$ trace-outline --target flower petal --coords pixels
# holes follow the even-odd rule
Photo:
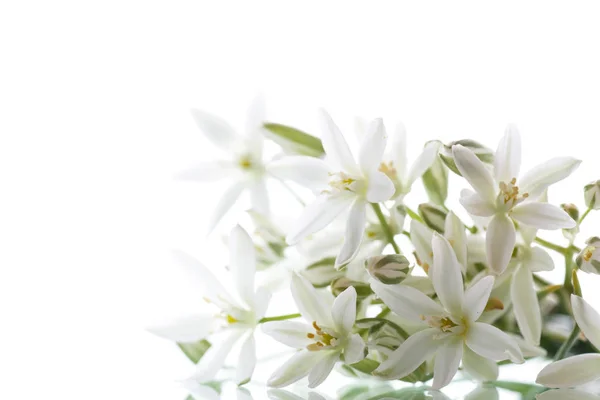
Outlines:
[[[555,268],[554,262],[548,252],[541,248],[536,246],[531,248],[531,252],[528,256],[526,260],[524,260],[524,264],[533,272],[547,271],[551,271]]]
[[[207,381],[212,380],[223,366],[234,345],[247,331],[240,329],[229,329],[223,331],[219,336],[220,340],[214,341],[196,366],[196,370],[191,378],[200,381]]]
[[[433,235],[433,231],[421,223],[413,219],[410,221],[410,237],[422,266],[427,269],[433,265],[433,254],[431,246]]]
[[[463,366],[469,375],[475,379],[484,382],[497,380],[499,373],[499,368],[497,362],[481,356],[473,351],[466,345],[463,345]]]
[[[494,361],[501,361],[509,359],[515,363],[523,363],[524,361],[521,351],[516,342],[504,332],[494,326],[484,323],[476,322],[469,327],[466,339],[466,343],[469,348],[481,356]]]
[[[331,352],[328,354],[314,366],[308,376],[308,382],[309,380],[308,388],[315,388],[325,381],[326,378],[328,377],[336,363],[339,359],[339,352]]]
[[[230,268],[235,286],[241,299],[245,302],[247,306],[253,308],[255,304],[255,286],[256,260],[254,243],[245,230],[241,226],[237,225],[232,231],[229,240]]]
[[[463,314],[471,321],[477,321],[485,309],[494,285],[494,277],[490,276],[486,276],[478,281],[468,289],[466,290],[463,307]]]
[[[280,159],[269,162],[266,167],[268,173],[281,180],[290,180],[295,182],[310,189],[315,190],[321,189],[327,186],[329,179],[329,166],[322,160],[314,157],[304,156],[287,156]]]
[[[540,308],[534,284],[531,270],[524,265],[519,265],[513,275],[511,286],[511,296],[513,303],[514,314],[518,324],[521,333],[527,342],[534,345],[539,345],[542,328],[542,320]]]
[[[246,187],[242,182],[236,182],[225,191],[217,204],[217,206],[212,215],[209,222],[208,227],[208,231],[211,232],[216,226],[220,221],[224,215],[228,212],[237,200],[241,193]]]
[[[464,400],[499,400],[499,395],[498,391],[495,387],[491,386],[483,386],[477,388],[471,392],[466,396]]]
[[[393,182],[389,178],[389,177],[380,171],[376,170],[372,170],[368,176],[368,187],[366,195],[367,200],[372,203],[376,203],[386,201],[390,199],[395,193],[395,188]]]
[[[516,231],[512,220],[505,214],[496,214],[491,220],[487,228],[486,241],[486,246],[487,258],[490,269],[495,273],[499,275],[506,269],[511,258],[516,241]]]
[[[547,187],[566,178],[579,167],[581,161],[571,157],[557,157],[549,160],[533,168],[529,172],[525,173],[518,183],[520,188],[520,192],[529,194],[531,198],[536,199],[542,194]]]
[[[245,387],[239,386],[236,391],[236,400],[253,400],[253,398],[251,394]]]
[[[378,169],[381,163],[383,154],[385,150],[387,142],[387,135],[381,118],[377,118],[370,123],[367,134],[362,141],[359,156],[359,165],[363,174],[367,175],[372,171]]]
[[[511,214],[514,219],[526,225],[540,229],[552,230],[556,229],[571,228],[575,227],[576,223],[565,211],[558,207],[548,203],[530,202],[525,202],[514,207]]]
[[[451,246],[445,238],[435,232],[432,240],[433,258],[433,267],[430,273],[434,287],[439,298],[446,309],[453,314],[460,315],[462,308],[464,291],[461,267]]]
[[[257,95],[250,104],[248,108],[246,119],[246,137],[252,138],[261,135],[264,123],[266,119],[266,103],[265,99],[263,95]]]
[[[448,213],[445,221],[444,236],[450,243],[455,252],[457,259],[461,266],[461,271],[466,272],[467,262],[467,238],[465,226],[456,215],[453,211]]]
[[[270,389],[272,390],[268,390],[267,394],[269,399],[274,400],[305,400],[305,399],[301,397],[284,390],[276,389]]]
[[[405,184],[409,189],[414,182],[424,174],[432,165],[436,158],[438,153],[439,143],[434,142],[430,142],[425,145],[423,150],[414,162],[411,167],[406,178]]]
[[[267,382],[268,386],[276,388],[287,386],[307,376],[311,371],[326,355],[324,351],[315,351],[301,350],[289,359],[271,375]]]
[[[257,360],[256,353],[256,345],[253,332],[250,333],[242,345],[236,368],[236,383],[239,385],[249,381],[251,378],[255,368]]]
[[[433,390],[438,390],[450,383],[456,374],[463,355],[463,342],[461,338],[452,338],[445,340],[444,344],[438,348],[435,358],[434,374],[434,378],[432,386]]]
[[[518,179],[521,161],[521,139],[517,127],[513,124],[509,124],[502,139],[500,140],[494,159],[494,169],[496,182],[510,182],[514,177]]]
[[[492,175],[489,172],[482,161],[470,150],[461,145],[453,145],[452,150],[455,163],[461,174],[481,197],[483,199],[489,202],[495,202],[496,192],[497,192]]]
[[[269,199],[265,179],[257,179],[250,183],[249,187],[251,202],[253,210],[265,215],[269,214]]]
[[[230,174],[233,169],[231,164],[223,162],[204,162],[194,167],[176,174],[174,178],[178,180],[186,181],[207,182],[215,181],[223,178]]]
[[[582,354],[551,363],[540,371],[536,380],[536,383],[553,388],[567,388],[582,385],[593,381],[600,378],[600,354]]]
[[[344,362],[347,364],[353,364],[358,362],[365,358],[365,351],[366,345],[362,338],[359,334],[354,334],[350,336],[350,337],[344,349]]]
[[[579,390],[571,389],[557,389],[555,390],[550,390],[537,395],[536,398],[538,400],[600,400],[600,396]]]
[[[298,349],[304,348],[315,341],[308,338],[307,334],[311,333],[314,329],[306,323],[295,321],[274,321],[262,324],[262,329],[264,333],[272,337],[276,340],[290,347]]]
[[[366,206],[365,202],[357,198],[351,207],[348,215],[344,240],[342,247],[335,261],[335,268],[338,269],[352,261],[359,251],[366,227]]]
[[[600,314],[593,308],[582,298],[575,295],[571,295],[571,302],[575,319],[578,325],[587,339],[593,344],[596,349],[600,349]]]
[[[407,172],[407,151],[406,128],[401,122],[397,124],[390,141],[390,152],[391,160],[398,176],[398,177],[402,178],[408,175]]]
[[[197,109],[192,109],[191,112],[193,118],[196,124],[203,134],[215,145],[226,151],[230,151],[232,145],[238,138],[238,136],[233,128],[224,120],[216,116]]]
[[[496,212],[494,203],[484,199],[478,194],[474,192],[467,189],[461,190],[459,201],[468,213],[475,216],[484,217],[488,217],[492,216]]]
[[[229,307],[230,305],[239,306],[238,302],[233,299],[221,284],[217,278],[201,263],[191,256],[184,252],[176,250],[172,252],[172,256],[178,265],[183,268],[185,274],[188,279],[194,281],[194,285],[198,287],[198,294],[203,297],[199,299],[205,298],[218,307],[223,309]]]
[[[422,323],[422,316],[438,316],[443,314],[444,310],[440,305],[418,290],[412,287],[400,284],[394,285],[386,285],[376,280],[371,279],[370,284],[373,291],[393,312],[401,317],[408,319],[412,321]]]
[[[328,225],[343,211],[349,206],[355,198],[355,196],[344,193],[336,195],[322,194],[305,208],[303,212],[296,222],[296,226],[289,233],[286,239],[288,244],[293,245],[308,236],[319,231]]]
[[[356,318],[356,306],[357,294],[354,286],[350,286],[335,298],[331,312],[332,314],[332,318],[336,332],[345,336],[351,332]]]
[[[398,349],[391,353],[387,360],[382,363],[373,373],[375,376],[379,376],[388,379],[398,379],[404,377],[412,372],[417,368],[435,352],[443,342],[434,338],[439,334],[439,329],[433,328],[429,328],[414,334],[407,338]]]
[[[190,343],[195,342],[204,338],[211,332],[214,327],[214,315],[208,314],[197,314],[174,320],[168,324],[152,327],[148,329],[151,333],[176,342],[183,343]]]
[[[317,291],[308,280],[295,273],[292,277],[291,289],[292,295],[299,310],[303,317],[309,322],[316,322],[320,325],[328,327],[333,327],[333,321],[331,317],[331,312],[333,301],[331,293],[326,291]]]
[[[321,110],[320,114],[320,118],[322,126],[322,130],[321,141],[327,157],[335,167],[352,174],[358,174],[358,167],[344,137],[339,129],[330,116],[325,110]]]

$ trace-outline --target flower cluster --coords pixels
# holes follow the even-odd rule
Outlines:
[[[535,384],[521,385],[541,399],[600,399],[597,395],[576,388],[600,377],[600,315],[583,299],[577,271],[600,274],[600,238],[593,237],[577,248],[578,227],[592,210],[598,209],[598,181],[585,186],[582,199],[588,210],[580,217],[576,205],[551,203],[548,188],[571,175],[581,162],[571,157],[556,157],[521,174],[521,137],[515,125],[509,125],[494,151],[468,138],[446,144],[430,140],[409,167],[407,161],[406,132],[402,124],[388,134],[382,120],[377,118],[356,136],[360,144],[355,150],[327,112],[320,112],[321,131],[318,137],[284,125],[265,122],[265,106],[259,99],[251,108],[245,134],[238,134],[228,123],[217,117],[194,109],[192,116],[203,134],[226,154],[225,160],[207,162],[178,176],[182,179],[200,181],[229,178],[234,182],[223,196],[208,225],[212,231],[244,191],[250,194],[252,233],[237,225],[228,237],[230,256],[226,271],[231,278],[229,291],[207,268],[183,252],[174,254],[178,262],[198,276],[205,305],[199,314],[151,329],[154,333],[174,341],[197,365],[184,384],[195,399],[218,398],[223,381],[236,382],[238,398],[251,398],[244,385],[251,381],[258,358],[254,336],[261,334],[290,348],[290,357],[268,377],[269,398],[300,399],[292,391],[320,386],[335,368],[369,386],[386,380],[425,384],[397,390],[428,390],[430,398],[448,398],[440,391],[459,374],[481,383],[468,399],[498,398],[498,389],[512,386],[497,381],[501,364],[522,364],[535,357],[553,357],[555,361],[541,370]],[[565,281],[554,285],[539,274],[556,268],[549,250],[565,258]],[[270,299],[291,294],[294,306],[284,315],[268,315]],[[460,191],[459,207],[452,211],[447,208],[450,178],[471,188]],[[288,224],[284,187],[304,208]],[[420,179],[430,200],[411,209],[412,188]],[[562,230],[567,244],[557,244],[538,237],[538,231]],[[271,158],[263,147],[268,140],[280,147]],[[224,368],[231,352],[236,358],[234,368]],[[269,204],[283,205],[277,215]],[[559,321],[571,321],[571,326],[561,326]],[[314,392],[308,398],[323,399]]]

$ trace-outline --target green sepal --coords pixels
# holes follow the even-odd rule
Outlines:
[[[274,123],[265,123],[264,127],[267,131],[266,136],[281,146],[287,153],[311,156],[316,157],[320,157],[325,155],[321,140],[311,135],[297,129],[285,125]]]

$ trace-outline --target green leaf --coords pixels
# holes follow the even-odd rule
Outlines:
[[[177,343],[178,346],[189,359],[196,365],[204,355],[211,345],[207,340],[202,340],[197,342],[191,343]]]
[[[288,153],[319,157],[324,155],[324,150],[320,139],[297,129],[285,125],[273,123],[265,123],[264,126],[267,129],[266,136],[274,141],[282,147]]]
[[[356,363],[350,365],[350,366],[355,369],[366,374],[371,374],[374,370],[378,368],[380,364],[376,361],[368,358],[366,358]]]

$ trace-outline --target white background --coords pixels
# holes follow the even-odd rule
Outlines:
[[[212,155],[214,151],[195,128],[188,110],[194,106],[220,115],[240,126],[249,100],[259,91],[267,96],[269,119],[314,132],[316,107],[326,107],[343,126],[351,126],[355,114],[406,123],[413,155],[427,139],[455,140],[469,137],[494,147],[508,122],[517,122],[523,136],[524,170],[554,155],[575,155],[585,161],[569,181],[555,186],[550,193],[552,202],[575,202],[583,208],[582,185],[600,177],[598,155],[600,127],[599,7],[595,1],[544,2],[345,2],[58,1],[3,1],[0,8],[0,397],[19,399],[47,398],[76,399],[181,399],[184,394],[173,382],[190,371],[187,362],[171,344],[151,336],[142,329],[149,323],[191,304],[185,282],[173,269],[168,254],[171,248],[184,248],[209,265],[221,265],[227,259],[219,240],[236,218],[226,221],[206,245],[206,218],[223,187],[173,184],[172,174]],[[585,295],[600,307],[597,277],[583,275]],[[600,233],[599,216],[591,214],[580,239]]]

